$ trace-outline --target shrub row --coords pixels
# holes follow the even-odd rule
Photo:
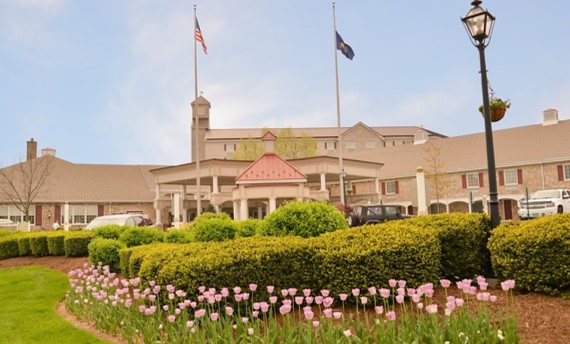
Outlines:
[[[517,223],[502,224],[494,230],[489,240],[488,246],[490,251],[493,268],[498,277],[506,279],[516,279],[517,287],[528,290],[545,292],[556,295],[564,291],[570,290],[570,214],[560,214],[534,220]]]
[[[87,247],[94,235],[90,232],[75,232],[51,231],[49,232],[34,232],[28,233],[18,232],[11,235],[7,235],[0,237],[0,259],[4,259],[21,256],[28,256],[32,255],[38,257],[50,255],[59,256],[57,255],[74,256],[88,256]]]
[[[162,285],[171,284],[194,293],[200,285],[219,288],[252,283],[282,287],[310,288],[316,290],[326,288],[335,293],[347,292],[346,287],[360,288],[385,285],[390,278],[400,278],[416,283],[435,282],[439,277],[440,244],[434,233],[409,226],[407,231],[388,225],[351,229],[327,234],[316,238],[308,239],[297,237],[267,237],[239,238],[232,241],[183,244],[165,246],[161,245],[144,246],[122,250],[120,254],[122,271],[128,277],[140,276],[144,280],[154,280]]]

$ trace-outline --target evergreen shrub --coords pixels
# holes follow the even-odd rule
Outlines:
[[[17,236],[13,236],[3,235],[0,239],[0,259],[5,259],[9,258],[18,257],[20,254]]]
[[[262,234],[268,236],[288,236],[286,235],[298,236],[306,238],[318,236],[325,233],[348,228],[348,224],[341,212],[329,203],[321,202],[305,202],[298,201],[288,203],[280,207],[264,218],[264,225],[262,229]]]
[[[18,245],[19,255],[22,256],[28,256],[32,255],[30,240],[30,237],[28,233],[26,233],[18,237],[17,242],[18,240]]]
[[[189,243],[193,241],[193,237],[190,232],[186,230],[176,229],[172,228],[168,230],[164,236],[164,242],[167,243]]]
[[[94,237],[94,233],[91,231],[69,231],[64,239],[65,253],[66,257],[83,257],[88,256],[88,246],[91,241]]]
[[[101,238],[118,240],[120,236],[123,232],[127,230],[135,227],[123,225],[111,224],[110,225],[106,225],[98,227],[93,230],[95,234],[96,237],[101,237]]]
[[[110,239],[98,238],[94,238],[88,246],[89,258],[91,263],[96,265],[101,262],[105,266],[107,264],[112,272],[120,272],[120,266],[119,251],[127,246],[124,243],[118,240]]]
[[[237,221],[237,228],[236,237],[252,237],[257,235],[261,233],[264,222],[263,220],[255,219],[245,219],[247,220]]]
[[[57,256],[61,256],[65,255],[65,242],[64,244],[66,233],[61,231],[56,232],[50,232],[47,237],[48,251],[50,255]]]
[[[37,257],[41,257],[49,255],[48,242],[47,237],[47,233],[43,232],[39,232],[38,234],[34,233],[35,235],[30,236],[30,246],[32,254],[33,255]]]
[[[163,242],[165,233],[153,227],[131,227],[124,230],[121,235],[120,233],[119,240],[129,247],[144,245]]]
[[[192,228],[189,232],[192,236],[193,240],[201,242],[214,241],[221,241],[233,239],[235,238],[237,225],[226,213],[204,213],[196,218],[192,224]]]
[[[517,288],[532,291],[544,292],[556,295],[561,292],[570,290],[570,214],[558,214],[552,216],[516,223],[503,224],[495,228],[489,240],[488,246],[491,253],[493,268],[499,278],[516,280]]]

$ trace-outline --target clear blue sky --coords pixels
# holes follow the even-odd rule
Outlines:
[[[25,142],[32,137],[43,147],[56,148],[59,158],[78,163],[143,164],[178,164],[190,160],[190,102],[194,99],[193,0],[0,0],[0,165],[7,166],[25,157]],[[342,126],[352,126],[360,120],[369,125],[416,125],[451,136],[484,131],[483,119],[476,109],[482,102],[478,52],[469,40],[460,20],[471,8],[470,1],[449,0],[431,1],[359,1],[337,0],[336,13],[337,29],[357,55],[351,62],[339,54]],[[198,18],[209,50],[207,56],[199,49],[199,88],[211,103],[211,126],[215,128],[336,126],[332,2],[328,0],[252,0],[232,1],[198,1]],[[503,120],[493,125],[497,129],[540,123],[543,109],[553,107],[559,109],[561,119],[570,119],[570,2],[561,0],[527,1],[486,0],[483,5],[497,17],[493,39],[486,51],[489,78],[497,96],[510,99],[513,105]]]

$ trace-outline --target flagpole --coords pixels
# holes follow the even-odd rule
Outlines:
[[[335,0],[332,1],[333,17],[333,28],[334,46],[335,66],[336,88],[336,99],[337,121],[338,137],[337,137],[339,153],[339,172],[340,194],[340,199],[343,206],[346,206],[345,199],[345,187],[344,183],[345,173],[343,163],[343,149],[341,131],[340,99],[339,90],[339,81],[338,64],[337,41],[336,21],[335,4]]]
[[[199,136],[198,123],[199,125],[198,117],[198,113],[197,109],[193,109],[193,114],[195,118],[195,140],[194,140],[196,156],[196,160],[195,164],[196,168],[196,204],[197,208],[196,215],[197,216],[201,215],[201,184],[200,177],[201,179],[200,166],[200,146],[199,142],[200,140]],[[194,7],[194,59],[195,89],[195,107],[197,106],[196,102],[198,97],[198,82],[197,53],[197,41],[196,37],[197,17],[197,6],[195,2]]]

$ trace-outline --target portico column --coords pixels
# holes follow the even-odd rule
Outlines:
[[[213,194],[217,194],[219,193],[218,176],[213,176],[212,179],[212,192]],[[216,213],[218,213],[220,212],[219,205],[220,204],[215,204],[214,206]]]
[[[233,203],[233,208],[234,220],[241,220],[240,215],[239,206],[239,202],[238,200],[234,200]]]
[[[326,175],[325,173],[321,173],[320,176],[320,190],[325,191],[326,189]]]
[[[379,178],[375,178],[374,182],[375,190],[376,195],[377,193],[378,202],[380,202],[380,195],[381,195],[380,191],[380,187]]]
[[[416,179],[417,184],[418,210],[418,215],[424,215],[428,214],[427,207],[427,198],[426,187],[425,176],[423,168],[421,166],[417,168]]]
[[[248,202],[247,198],[242,198],[240,201],[240,220],[246,220],[248,217]]]
[[[175,191],[173,195],[173,207],[174,215],[173,213],[174,218],[173,225],[174,223],[174,228],[179,229],[180,227],[180,193],[179,191]]]
[[[69,208],[69,204],[67,201],[64,205],[64,230],[67,231],[70,229],[70,225],[69,218],[70,220]]]
[[[269,210],[268,214],[269,214],[276,210],[276,197],[269,197]]]
[[[160,184],[156,184],[155,189],[155,198],[154,203],[156,222],[156,226],[160,228],[162,228],[161,215],[160,202],[159,204],[160,196]]]
[[[258,218],[260,221],[263,217],[263,207],[259,206],[257,207],[258,211]]]

